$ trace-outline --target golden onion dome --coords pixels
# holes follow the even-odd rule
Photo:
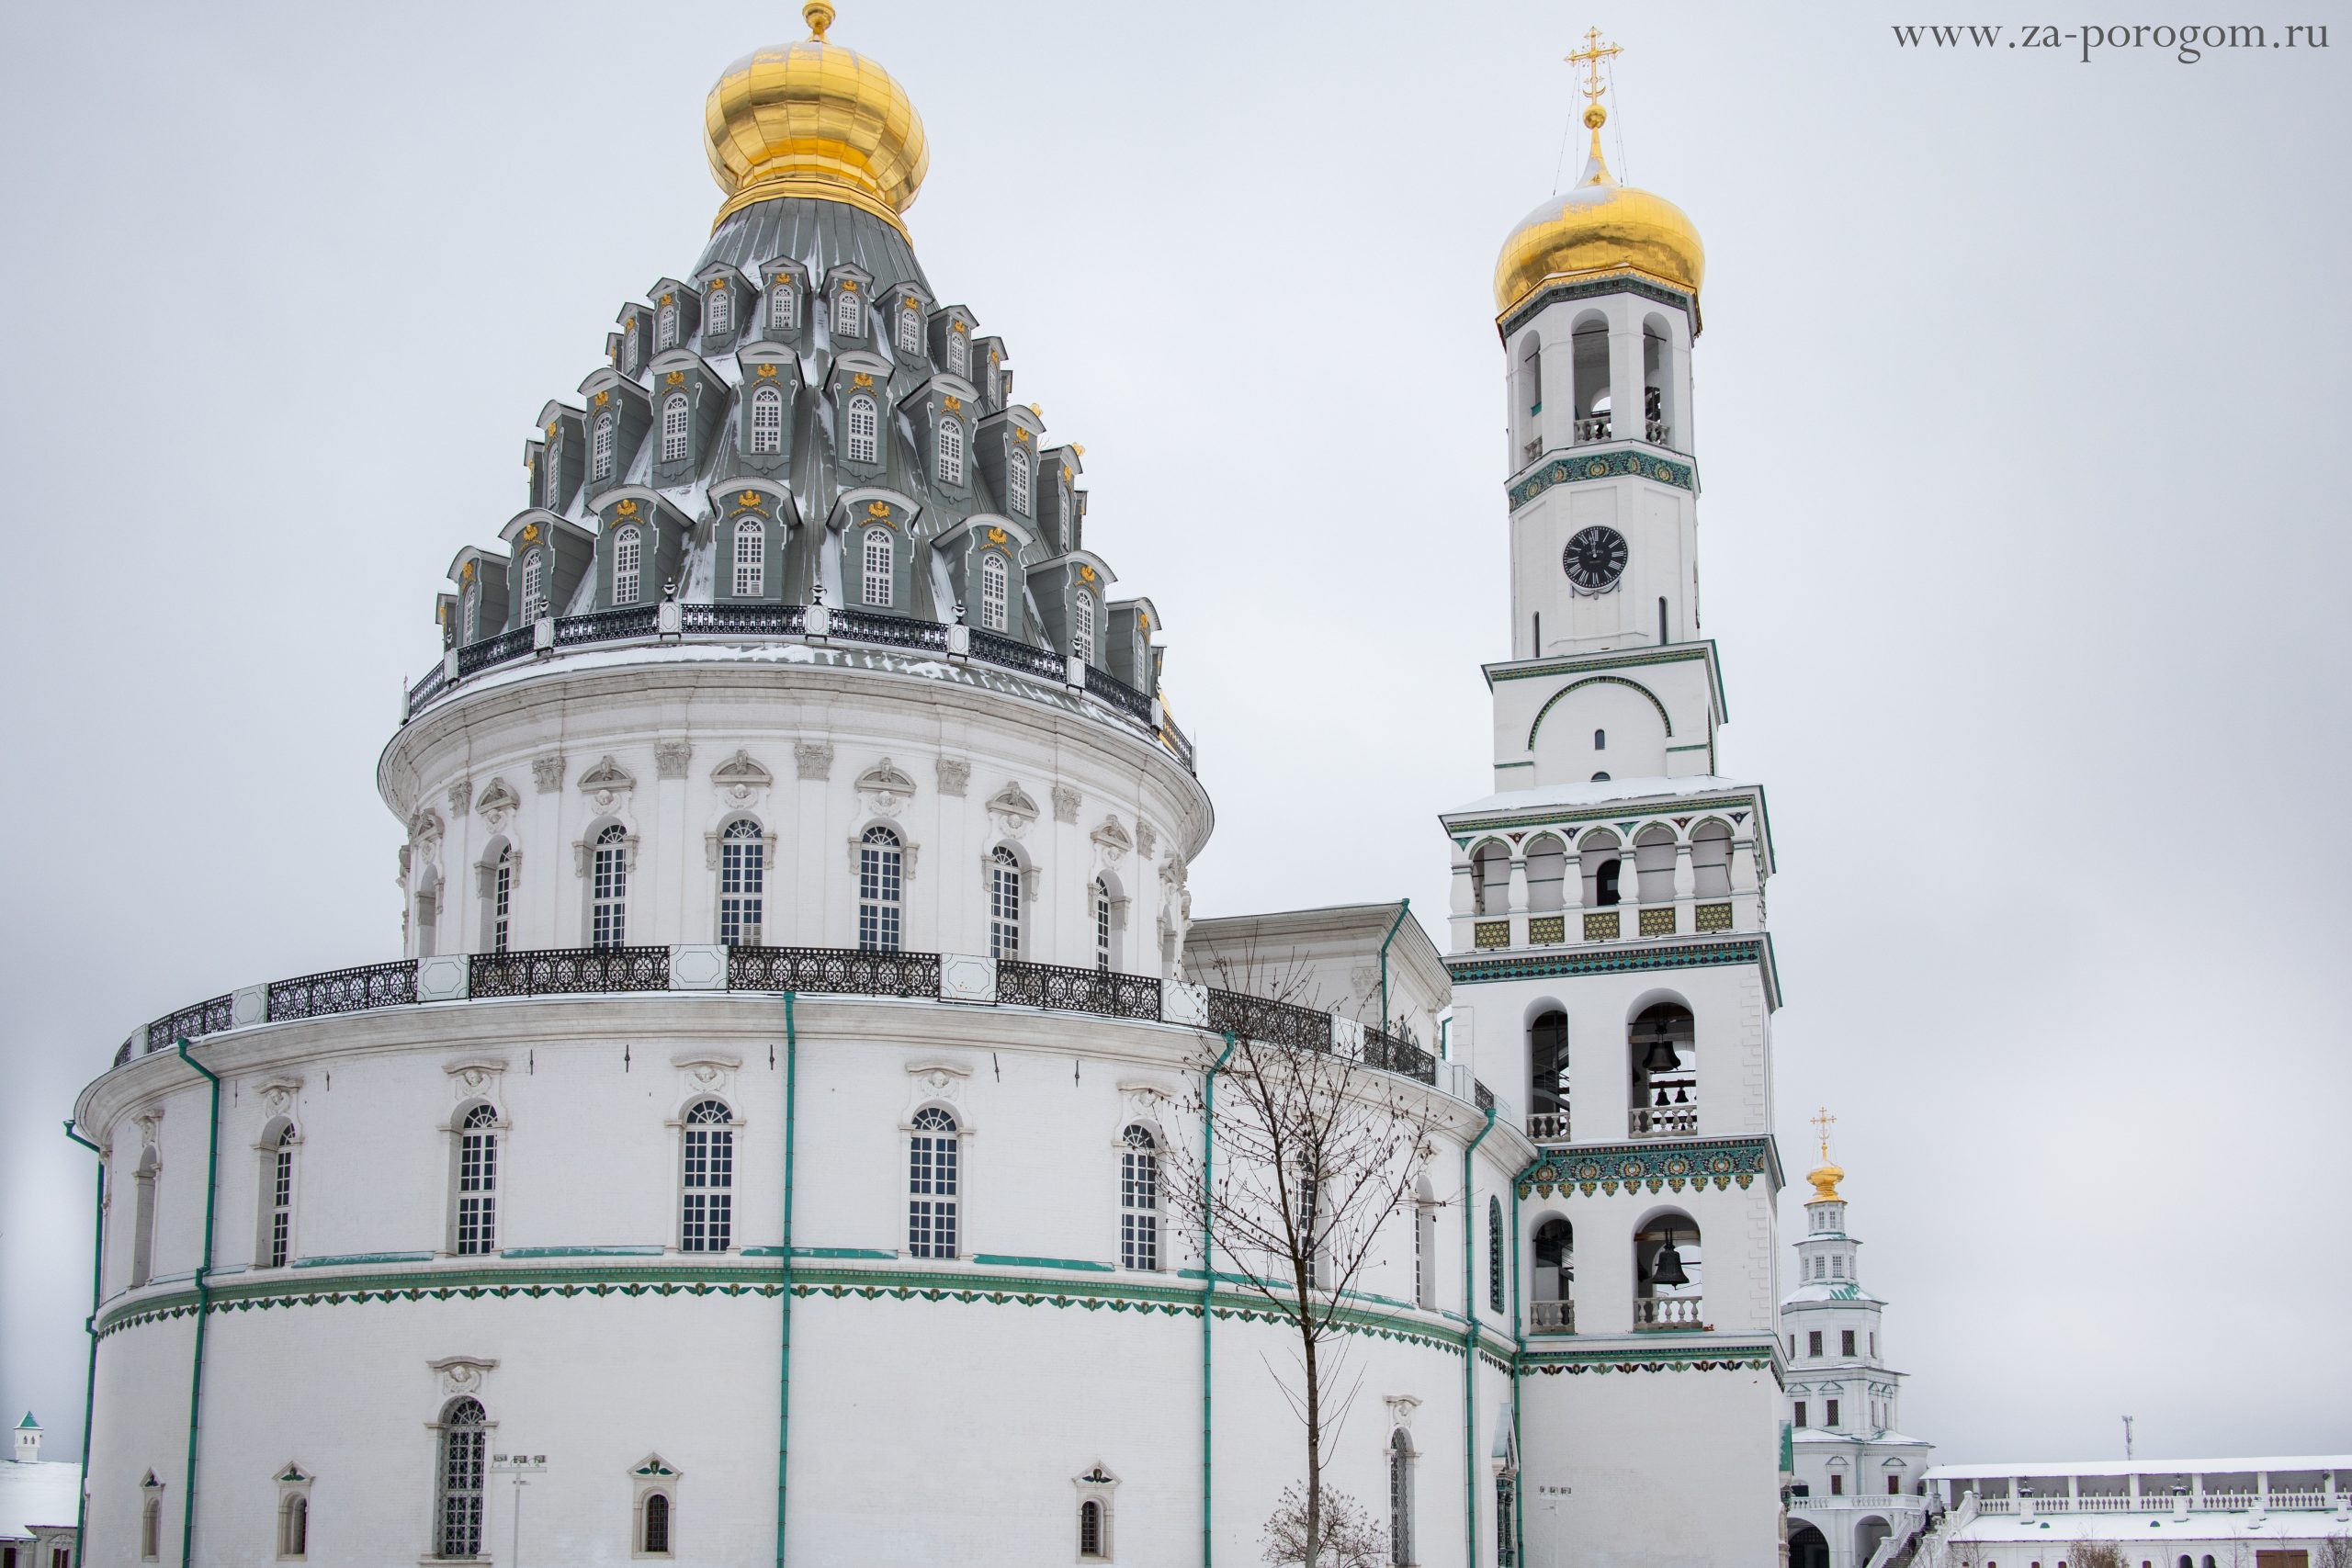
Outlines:
[[[1678,207],[1659,196],[1618,183],[1609,173],[1601,152],[1599,131],[1607,111],[1595,102],[1585,110],[1584,122],[1593,132],[1588,164],[1577,185],[1565,195],[1549,197],[1517,226],[1504,243],[1493,278],[1498,313],[1507,313],[1549,280],[1631,270],[1696,296],[1705,269],[1703,247],[1694,225]]]
[[[903,87],[879,64],[823,38],[835,15],[827,0],[813,0],[803,8],[812,37],[783,48],[760,50],[729,66],[709,93],[705,108],[711,172],[727,197],[715,223],[753,203],[783,196],[843,201],[874,214],[904,232],[899,215],[913,202],[927,170],[928,153],[923,124]]]
[[[1815,1195],[1808,1202],[1843,1201],[1837,1186],[1846,1173],[1842,1168],[1826,1160],[1824,1164],[1807,1173],[1806,1179],[1815,1189]]]

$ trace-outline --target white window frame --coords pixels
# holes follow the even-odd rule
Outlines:
[[[522,574],[521,625],[528,626],[548,615],[548,601],[546,581],[546,551],[534,548],[526,554]]]
[[[772,384],[763,384],[754,389],[752,397],[750,422],[751,451],[755,455],[773,455],[782,450],[784,398],[781,389]]]
[[[967,333],[961,322],[952,323],[946,336],[947,367],[951,374],[964,376],[968,373],[969,360],[969,342]]]
[[[1120,1213],[1121,1217],[1121,1267],[1140,1271],[1159,1271],[1161,1265],[1160,1186],[1161,1169],[1159,1142],[1149,1128],[1140,1123],[1131,1123],[1122,1132]]]
[[[1114,967],[1114,903],[1105,879],[1098,876],[1091,885],[1096,949],[1096,969],[1108,974]]]
[[[264,1267],[274,1269],[289,1267],[292,1258],[291,1237],[294,1210],[295,1156],[300,1139],[290,1121],[279,1134],[275,1146],[267,1150],[268,1208]]]
[[[491,868],[490,905],[488,923],[492,952],[508,952],[513,902],[514,858],[511,845],[502,843]]]
[[[674,303],[661,305],[656,313],[655,352],[664,352],[677,346],[680,321],[678,310]]]
[[[1010,567],[1005,556],[994,551],[983,552],[980,564],[980,624],[984,629],[1001,633],[1008,629]]]
[[[498,1213],[501,1179],[500,1143],[504,1125],[495,1106],[479,1101],[465,1108],[455,1122],[457,1140],[451,1214],[451,1253],[456,1256],[491,1256],[498,1251]]]
[[[600,829],[591,846],[589,946],[601,949],[626,946],[628,883],[630,870],[627,830],[618,823],[612,823]]]
[[[966,450],[964,430],[961,422],[952,416],[942,417],[935,437],[936,462],[939,483],[960,486],[964,483]]]
[[[736,1117],[725,1101],[714,1096],[696,1100],[682,1116],[679,1224],[679,1249],[689,1253],[724,1253],[732,1250],[732,1179],[736,1151]]]
[[[1018,858],[1010,848],[998,844],[989,856],[988,910],[989,951],[992,960],[1017,960],[1021,957],[1023,905],[1022,867]]]
[[[765,521],[754,515],[738,519],[733,533],[732,582],[734,597],[741,598],[760,597],[764,592]]]
[[[1095,597],[1089,592],[1080,588],[1072,599],[1071,640],[1070,654],[1090,665],[1096,661],[1097,641]]]
[[[877,525],[865,529],[862,535],[860,581],[862,602],[868,606],[888,607],[893,603],[893,583],[895,551],[891,530]]]
[[[612,603],[615,607],[635,605],[640,602],[642,582],[642,532],[637,525],[625,525],[616,536],[612,558]]]
[[[760,824],[751,818],[739,818],[726,825],[720,832],[718,938],[721,946],[761,945],[763,934],[766,869],[766,841]]]
[[[1032,502],[1032,484],[1033,471],[1029,454],[1016,444],[1008,451],[1007,472],[1007,491],[1008,505],[1016,515],[1029,515]]]
[[[690,456],[690,424],[688,398],[683,389],[667,393],[662,403],[661,459],[665,463],[683,461]]]
[[[862,332],[861,301],[855,288],[845,286],[837,290],[833,316],[833,328],[835,335],[842,337],[857,337]]]
[[[896,830],[877,825],[865,829],[859,845],[858,923],[857,944],[859,951],[900,952],[903,939],[905,847]]]
[[[899,310],[897,340],[897,347],[902,354],[920,354],[922,348],[922,316],[915,301],[910,299]]]
[[[598,482],[609,480],[614,470],[616,416],[608,411],[596,415],[592,426],[592,476]]]
[[[731,332],[731,306],[728,288],[723,281],[715,280],[707,292],[707,319],[703,326],[704,337],[708,340]]]
[[[796,313],[796,286],[787,278],[779,278],[772,283],[769,292],[769,323],[771,331],[789,331],[794,327]]]
[[[961,1224],[962,1151],[960,1144],[961,1127],[952,1111],[932,1104],[919,1109],[910,1122],[908,1141],[907,1251],[910,1258],[951,1260],[958,1257],[964,1240]]]
[[[844,455],[847,461],[869,464],[878,462],[878,411],[876,402],[869,394],[855,393],[847,400],[844,421]]]

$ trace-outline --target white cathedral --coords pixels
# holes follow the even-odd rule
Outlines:
[[[1340,1309],[1355,1398],[1327,1449],[1329,1483],[1371,1506],[1393,1564],[1743,1568],[1786,1561],[1790,1438],[1872,1489],[1914,1456],[1844,1441],[1894,1385],[1868,1348],[1871,1303],[1810,1277],[1780,1316],[1770,1030],[1779,996],[1763,898],[1773,863],[1763,790],[1720,773],[1723,679],[1700,618],[1692,383],[1703,253],[1679,209],[1612,178],[1600,157],[1600,48],[1588,40],[1589,164],[1510,233],[1496,272],[1512,588],[1509,658],[1485,667],[1496,722],[1490,792],[1442,816],[1454,876],[1446,954],[1395,904],[1193,921],[1186,871],[1209,843],[1213,809],[1163,692],[1159,609],[1118,589],[1072,445],[1012,397],[1012,349],[917,263],[904,219],[928,165],[923,123],[887,71],[832,40],[819,0],[808,39],[729,66],[705,107],[722,208],[699,259],[621,308],[603,361],[535,420],[524,508],[450,564],[437,664],[410,692],[375,782],[405,829],[401,958],[224,992],[141,1029],[74,1106],[101,1181],[84,1542],[94,1565],[676,1561],[712,1564],[1251,1564],[1302,1450],[1278,1368],[1296,1337],[1179,1223],[1161,1164],[1203,1135],[1184,1109],[1220,1034],[1347,1054],[1435,1122],[1423,1183]],[[1220,957],[1278,953],[1317,977],[1317,1009],[1243,994]],[[1831,1188],[1804,1256],[1851,1259]]]

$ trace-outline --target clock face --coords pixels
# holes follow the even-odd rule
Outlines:
[[[1574,535],[1563,553],[1563,567],[1568,578],[1579,591],[1600,593],[1616,585],[1628,560],[1628,547],[1622,535],[1611,527],[1593,525]]]

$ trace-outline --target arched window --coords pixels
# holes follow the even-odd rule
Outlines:
[[[1028,515],[1031,506],[1032,469],[1029,456],[1016,446],[1009,453],[1007,462],[1007,502],[1012,511],[1018,515]]]
[[[151,1495],[144,1501],[141,1513],[141,1556],[143,1561],[155,1561],[160,1559],[161,1512],[160,1498]]]
[[[1694,895],[1701,898],[1728,897],[1732,890],[1731,876],[1732,840],[1729,829],[1721,821],[1710,821],[1700,824],[1690,834]]]
[[[134,1212],[130,1282],[131,1289],[145,1285],[153,1276],[154,1238],[156,1217],[156,1188],[160,1167],[156,1150],[150,1145],[141,1152],[134,1175]]]
[[[861,575],[862,601],[868,605],[887,606],[892,603],[893,550],[890,529],[876,525],[867,529],[864,534]]]
[[[846,457],[849,461],[871,464],[877,460],[877,419],[876,405],[873,398],[861,393],[849,399],[846,413]]]
[[[1400,1428],[1393,1432],[1389,1446],[1389,1559],[1398,1568],[1408,1568],[1418,1562],[1413,1540],[1413,1470],[1415,1458],[1408,1435]]]
[[[1694,1017],[1685,1006],[1663,1001],[1645,1009],[1629,1026],[1627,1040],[1632,1074],[1631,1097],[1633,1111],[1630,1129],[1634,1136],[1689,1135],[1698,1131],[1698,1085]]]
[[[612,560],[612,603],[616,607],[638,604],[640,594],[641,572],[641,531],[632,525],[620,530],[616,538]]]
[[[909,1253],[913,1258],[952,1258],[957,1255],[958,1236],[959,1178],[957,1124],[951,1114],[939,1107],[926,1107],[914,1117],[910,1143],[909,1190]]]
[[[1596,907],[1614,907],[1621,903],[1621,859],[1614,855],[1610,855],[1598,862],[1594,868],[1593,902]]]
[[[624,327],[622,363],[623,373],[633,376],[638,372],[640,361],[639,319],[632,316]]]
[[[922,318],[915,300],[909,299],[899,313],[897,335],[897,346],[901,352],[911,355],[922,351]]]
[[[951,417],[942,420],[937,432],[937,466],[939,481],[944,484],[961,485],[964,481],[965,449],[964,430],[960,422]]]
[[[500,1172],[496,1110],[482,1103],[469,1110],[460,1121],[454,1235],[456,1254],[469,1256],[490,1254],[497,1249],[497,1186]]]
[[[462,639],[467,645],[480,639],[480,590],[478,585],[469,585],[465,592],[462,625]]]
[[[1091,594],[1082,590],[1074,596],[1072,606],[1071,654],[1086,663],[1094,662],[1096,649],[1095,603]]]
[[[1097,965],[1098,971],[1108,972],[1113,966],[1113,931],[1112,927],[1113,901],[1106,881],[1098,877],[1092,885],[1092,894]]]
[[[844,337],[855,337],[861,331],[860,299],[853,286],[845,283],[837,294],[834,313],[834,331],[837,335]]]
[[[1669,1210],[1646,1223],[1634,1238],[1635,1291],[1634,1326],[1638,1330],[1698,1328],[1703,1325],[1702,1237],[1698,1225],[1686,1214]],[[1839,1427],[1839,1401],[1828,1399],[1824,1427]]]
[[[1591,776],[1590,782],[1611,782],[1611,774],[1604,771],[1594,773]]]
[[[1606,750],[1607,739],[1605,729],[1597,728],[1593,736],[1593,748],[1596,751]]]
[[[1565,908],[1566,850],[1560,839],[1544,833],[1531,840],[1525,848],[1525,860],[1529,910],[1538,913],[1555,912]]]
[[[281,1507],[278,1556],[285,1559],[302,1559],[307,1553],[308,1503],[306,1495],[300,1492],[288,1492]]]
[[[611,479],[615,451],[615,416],[609,412],[597,414],[592,428],[592,471],[594,479],[601,482]]]
[[[721,836],[719,940],[722,946],[758,945],[762,940],[765,843],[758,822],[741,818],[728,825]]]
[[[688,457],[688,399],[684,390],[668,393],[663,401],[662,415],[662,460],[666,463],[683,461]]]
[[[556,511],[561,511],[561,482],[560,458],[554,446],[551,442],[542,452],[540,462],[542,500],[545,507]]]
[[[639,1555],[666,1556],[670,1554],[671,1501],[665,1494],[656,1492],[647,1495],[642,1506],[640,1536],[639,1545]]]
[[[997,959],[1019,959],[1020,953],[1022,889],[1020,863],[1011,850],[1001,845],[992,851],[989,864],[989,902],[990,957]]]
[[[659,308],[656,318],[656,352],[662,352],[676,346],[679,326],[679,314],[675,304],[666,303]]]
[[[481,1555],[487,1438],[485,1412],[476,1400],[462,1397],[448,1404],[441,1416],[438,1447],[435,1556],[445,1559],[472,1559]]]
[[[492,867],[489,927],[492,952],[503,952],[508,950],[514,874],[514,856],[510,846],[502,845]]]
[[[1567,1022],[1565,1013],[1555,1008],[1540,1014],[1529,1030],[1530,1072],[1529,1135],[1538,1141],[1565,1141],[1570,1136],[1569,1110],[1569,1057]]]
[[[731,1111],[716,1099],[698,1101],[684,1115],[680,1247],[684,1252],[725,1252],[731,1246],[731,1201],[733,1136]]]
[[[1530,1292],[1532,1326],[1539,1331],[1574,1332],[1573,1298],[1574,1262],[1572,1227],[1566,1220],[1553,1217],[1539,1227],[1532,1240],[1533,1269]]]
[[[764,591],[764,525],[758,517],[745,517],[737,522],[734,531],[732,570],[733,594],[739,598],[759,597]]]
[[[1104,1537],[1102,1505],[1099,1499],[1089,1498],[1080,1504],[1079,1511],[1079,1555],[1080,1559],[1102,1559],[1106,1556]]]
[[[858,947],[865,951],[897,952],[900,944],[902,882],[902,848],[898,835],[888,828],[876,826],[865,830],[860,846]]]
[[[980,617],[983,629],[1002,633],[1008,628],[1009,571],[1004,557],[992,551],[982,555],[980,566]]]
[[[1121,1265],[1131,1269],[1156,1270],[1159,1268],[1159,1168],[1157,1144],[1149,1129],[1132,1123],[1123,1132],[1121,1211]]]
[[[788,278],[780,277],[774,282],[769,292],[769,323],[772,330],[786,331],[793,328],[795,318],[795,288]]]
[[[1502,1210],[1498,1199],[1490,1198],[1488,1211],[1488,1239],[1487,1257],[1489,1309],[1498,1314],[1506,1310],[1505,1256]]]
[[[715,281],[708,293],[704,334],[707,340],[728,333],[731,327],[731,310],[729,295],[723,283]]]
[[[1502,843],[1490,840],[1480,845],[1472,857],[1474,913],[1487,916],[1500,915],[1508,911],[1510,876],[1510,852]]]
[[[548,615],[547,587],[545,578],[545,551],[533,549],[526,558],[523,573],[523,583],[521,624],[528,626]]]
[[[784,399],[780,389],[773,385],[763,385],[753,391],[751,409],[751,451],[756,455],[776,454],[781,451],[782,442]]]
[[[294,1178],[294,1152],[298,1134],[290,1123],[280,1132],[274,1147],[268,1151],[266,1198],[269,1214],[266,1268],[286,1268],[289,1262]]]
[[[592,867],[590,945],[598,949],[622,946],[626,940],[626,900],[628,872],[627,833],[617,823],[606,826],[595,838]]]
[[[962,376],[968,373],[969,346],[967,334],[960,323],[954,323],[947,334],[946,343],[948,369],[952,374]]]
[[[1437,1275],[1436,1254],[1437,1205],[1427,1179],[1422,1178],[1416,1184],[1413,1213],[1414,1231],[1414,1301],[1417,1305],[1426,1309],[1435,1309]]]

